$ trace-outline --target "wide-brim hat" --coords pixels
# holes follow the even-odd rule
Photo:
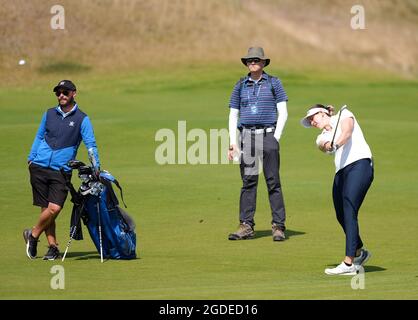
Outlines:
[[[270,61],[270,60],[266,55],[265,57],[264,49],[261,47],[250,47],[246,56],[241,58],[242,63],[245,65],[247,65],[246,63],[247,59],[254,58],[258,58],[262,60],[265,60],[265,67],[269,65]]]
[[[56,92],[58,89],[63,88],[61,89],[66,89],[70,91],[76,91],[76,87],[72,81],[68,80],[62,80],[54,87],[53,92]]]
[[[323,112],[329,114],[329,110],[324,107],[311,107],[307,112],[305,117],[300,120],[301,125],[305,127],[305,128],[309,128],[312,127],[311,123],[312,122],[308,119],[312,116],[320,112]]]

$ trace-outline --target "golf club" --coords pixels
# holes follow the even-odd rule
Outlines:
[[[99,236],[100,250],[101,261],[103,264],[103,256],[102,235],[101,225],[100,204],[101,198],[99,190],[98,197],[97,205],[98,223]],[[91,148],[89,149],[88,150],[88,156],[94,170],[94,175],[95,177],[99,182],[100,178],[100,172],[98,172],[98,168],[97,161],[94,155],[93,149]]]
[[[100,210],[100,202],[101,198],[99,195],[97,205],[98,223],[99,237],[100,249],[101,263],[103,263],[103,254],[102,237],[101,223]]]
[[[333,147],[334,143],[334,141],[336,134],[340,119],[342,111],[346,109],[347,107],[347,105],[343,105],[345,106],[342,106],[339,112],[339,114],[337,122],[333,136],[331,143],[331,147]]]
[[[76,226],[73,228],[73,232],[72,232],[66,248],[66,249],[62,258],[62,261],[64,261],[68,250],[71,244],[73,238],[77,228]]]

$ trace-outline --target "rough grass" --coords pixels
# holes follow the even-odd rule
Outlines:
[[[160,166],[155,163],[154,152],[159,143],[154,142],[155,132],[161,128],[177,128],[177,120],[187,120],[187,128],[225,128],[227,124],[227,106],[230,92],[242,69],[225,68],[213,71],[195,66],[186,72],[179,70],[149,72],[147,78],[137,74],[102,77],[81,74],[76,83],[79,89],[78,103],[91,117],[97,138],[103,168],[113,173],[122,184],[129,211],[137,222],[139,259],[132,261],[107,261],[102,265],[88,236],[81,242],[73,242],[66,262],[30,261],[25,255],[21,230],[35,223],[39,212],[31,204],[26,158],[43,111],[56,102],[51,90],[57,79],[15,89],[0,89],[0,133],[3,138],[0,148],[0,209],[2,213],[0,252],[0,297],[20,299],[326,299],[416,299],[418,295],[416,216],[418,208],[416,159],[411,151],[418,133],[418,116],[416,83],[354,76],[335,78],[335,74],[300,75],[287,71],[282,78],[289,97],[289,117],[281,144],[281,175],[287,209],[288,242],[274,244],[270,235],[270,215],[266,189],[261,177],[256,218],[257,239],[251,241],[231,242],[226,240],[227,234],[236,229],[240,181],[238,167],[231,165],[180,165]],[[344,238],[334,216],[331,199],[333,168],[332,159],[318,152],[314,145],[315,131],[302,128],[298,123],[307,106],[317,102],[333,103],[337,106],[347,103],[358,118],[375,157],[376,177],[360,213],[361,233],[373,256],[366,268],[364,290],[351,290],[350,278],[330,278],[323,274],[324,267],[339,263],[344,253]],[[71,205],[69,201],[58,219],[58,239],[62,250],[66,245]],[[65,290],[51,290],[52,265],[63,265],[65,269]],[[78,158],[86,160],[86,151],[81,145]],[[46,250],[44,236],[39,246],[41,256]]]
[[[296,1],[210,0],[159,0],[151,1],[135,0],[129,1],[113,0],[101,1],[97,0],[61,1],[61,5],[65,8],[65,30],[54,30],[50,29],[51,7],[57,3],[51,0],[16,0],[3,2],[0,8],[1,19],[0,24],[0,84],[37,82],[30,75],[42,71],[41,67],[52,62],[65,61],[93,67],[95,71],[116,72],[135,70],[141,71],[145,67],[156,67],[213,61],[232,62],[244,54],[249,46],[262,45],[275,64],[287,67],[313,67],[327,69],[337,66],[369,70],[383,70],[409,77],[417,77],[418,36],[415,31],[418,25],[417,0],[399,1],[362,0],[366,13],[366,30],[353,31],[350,26],[352,3],[344,0],[334,1],[326,0],[316,1],[300,0]],[[22,58],[28,62],[23,68],[16,64]]]

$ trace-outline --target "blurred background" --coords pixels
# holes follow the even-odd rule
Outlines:
[[[255,45],[263,46],[275,65],[285,68],[308,70],[349,70],[358,69],[376,72],[389,72],[401,77],[414,78],[418,77],[418,0],[365,0],[361,1],[339,0],[296,1],[284,0],[207,0],[61,0],[0,0],[0,85],[32,80],[53,73],[86,73],[131,71],[136,69],[206,63],[215,66],[235,62],[246,53],[247,47]],[[65,30],[53,30],[49,24],[53,15],[50,8],[57,3],[65,8]],[[357,4],[364,6],[366,30],[353,30],[349,24],[354,15],[350,9]],[[17,64],[22,58],[26,63],[23,67]]]

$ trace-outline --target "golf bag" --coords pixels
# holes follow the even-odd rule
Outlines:
[[[82,182],[77,192],[68,178],[67,181],[67,186],[70,190],[71,196],[71,200],[74,204],[71,217],[70,238],[64,258],[72,239],[77,240],[83,240],[83,235],[81,225],[81,219],[87,228],[91,238],[102,258],[119,259],[136,259],[136,241],[135,224],[133,220],[119,205],[120,204],[111,184],[115,184],[120,189],[123,202],[123,197],[122,190],[118,182],[111,174],[106,171],[95,172],[94,168],[86,165],[80,161],[73,160],[68,163],[69,168],[78,169],[78,176]]]

